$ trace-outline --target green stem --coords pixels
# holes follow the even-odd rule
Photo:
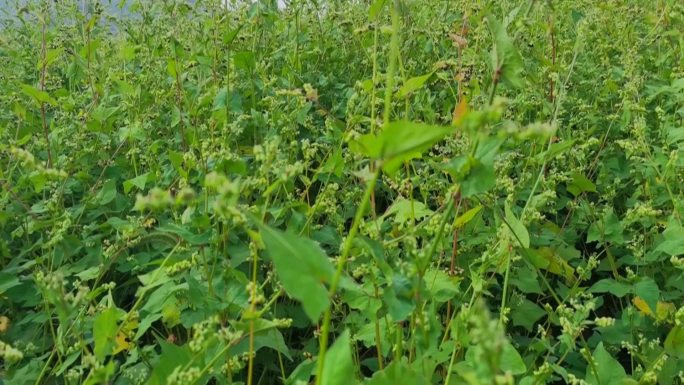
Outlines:
[[[508,291],[510,271],[511,261],[512,256],[511,255],[511,251],[509,251],[508,256],[506,260],[506,268],[504,278],[504,282],[502,296],[502,301],[500,311],[499,323],[503,325],[505,311],[507,303]]]
[[[446,212],[439,226],[437,234],[435,234],[435,238],[423,260],[418,267],[419,276],[422,277],[436,251],[438,244],[441,242],[446,224],[449,218],[453,212],[455,203],[453,197],[451,195],[447,204]]]
[[[451,373],[453,372],[453,368],[455,360],[455,357],[458,350],[458,342],[457,344],[455,337],[454,340],[454,344],[450,358],[449,364],[446,375],[444,384],[449,384],[450,382]]]
[[[375,332],[376,344],[376,350],[378,362],[378,366],[380,370],[384,369],[383,357],[381,343],[381,339],[380,326],[379,319],[376,312],[374,319]],[[374,281],[375,298],[379,298],[379,290],[377,285]]]
[[[391,12],[392,28],[392,32],[390,44],[390,53],[389,64],[386,77],[386,84],[383,117],[383,124],[388,124],[390,120],[391,106],[392,97],[394,85],[394,77],[396,70],[397,60],[399,53],[399,38],[398,34],[399,28],[398,0],[395,0]]]
[[[247,385],[253,385],[253,380],[254,357],[255,353],[254,339],[255,327],[255,319],[253,316],[249,322],[249,343],[248,370]],[[250,311],[253,315],[256,311],[257,282],[258,253],[254,252],[253,256],[252,273],[252,277],[251,282],[252,284],[250,296]]]
[[[496,90],[499,82],[500,73],[499,75],[500,69],[497,69],[494,75],[493,83],[491,88],[489,97],[488,104],[490,107],[492,105],[496,94]]]
[[[379,174],[380,167],[377,167],[372,177],[368,182],[362,199],[361,204],[357,210],[349,232],[344,242],[343,249],[338,262],[336,271],[329,288],[329,296],[332,297],[335,293],[345,267],[354,239],[356,235],[365,211],[368,207],[371,194],[374,191]],[[323,380],[323,375],[325,356],[327,350],[332,311],[332,302],[327,308],[325,312],[319,340],[319,354],[317,360],[316,385],[321,385]]]
[[[376,98],[377,67],[377,57],[378,35],[379,35],[378,31],[379,27],[376,22],[374,29],[374,43],[373,47],[372,70],[372,80],[371,103],[371,117],[370,130],[371,134],[375,134],[376,120],[376,108],[375,104]]]

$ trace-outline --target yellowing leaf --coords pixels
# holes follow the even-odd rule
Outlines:
[[[666,319],[669,315],[674,313],[677,310],[673,303],[669,302],[659,301],[657,302],[656,313],[656,319],[660,321],[662,321]]]
[[[454,224],[454,228],[458,228],[463,226],[473,219],[479,212],[482,208],[482,207],[483,206],[479,205],[467,211],[455,219]]]
[[[533,251],[537,256],[542,258],[545,262],[543,266],[538,266],[554,274],[562,276],[566,279],[567,282],[575,282],[574,270],[572,266],[561,256],[553,249],[549,247],[542,247]]]
[[[467,113],[468,106],[465,98],[462,98],[460,102],[455,107],[452,114],[452,124],[457,125]]]
[[[635,296],[632,300],[632,301],[634,305],[642,314],[650,316],[655,316],[653,312],[646,302],[641,297],[637,296]]]
[[[115,339],[115,345],[113,353],[114,355],[120,353],[118,352],[127,351],[131,348],[131,344],[125,334],[121,333],[118,333]]]
[[[132,345],[127,336],[132,335],[139,325],[139,321],[137,317],[130,317],[121,327],[115,338],[113,351],[113,355],[117,354],[123,351],[127,351],[131,349]]]
[[[131,332],[137,329],[139,325],[139,321],[137,318],[133,317],[130,320],[126,321],[122,328],[122,331],[127,332]]]
[[[8,317],[4,316],[0,316],[0,333],[4,333],[8,330],[10,325],[10,321]]]

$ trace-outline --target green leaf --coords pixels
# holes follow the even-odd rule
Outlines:
[[[418,373],[402,360],[394,360],[391,364],[381,371],[376,372],[373,376],[367,383],[367,385],[401,385],[405,384],[416,385],[429,385],[432,383],[423,376]]]
[[[525,248],[529,248],[530,244],[530,239],[529,234],[526,228],[522,223],[513,213],[510,208],[508,204],[506,204],[505,209],[506,222],[507,222],[515,238],[519,241],[519,245]]]
[[[472,168],[467,180],[464,181],[461,186],[462,197],[469,197],[484,193],[490,190],[495,186],[496,176],[493,167],[487,166],[480,163],[476,165]]]
[[[375,0],[371,5],[369,11],[369,21],[372,21],[371,22],[375,21],[385,5],[387,1],[388,0]]]
[[[212,236],[211,231],[205,231],[202,233],[196,233],[190,229],[186,227],[180,226],[174,223],[166,223],[157,227],[157,231],[162,232],[171,233],[176,235],[180,237],[184,240],[193,245],[204,245],[209,244]]]
[[[137,187],[138,189],[143,190],[145,187],[149,173],[145,173],[138,176],[128,180],[124,181],[123,184],[124,191],[125,193],[129,193],[131,191],[133,187]]]
[[[376,348],[376,344],[378,341],[376,337],[375,321],[371,322],[364,323],[354,334],[354,340],[362,343],[366,348]],[[392,336],[387,331],[389,327],[387,319],[378,317],[377,321],[380,327],[380,343],[383,354],[388,354],[393,344],[388,338]],[[377,308],[372,310],[377,311]]]
[[[116,181],[113,179],[108,179],[104,184],[102,188],[98,193],[96,197],[98,204],[105,205],[113,201],[116,196],[117,192],[116,187]]]
[[[226,87],[221,87],[215,96],[213,102],[213,111],[225,109],[228,103],[227,101],[228,95],[228,88]]]
[[[176,127],[180,122],[181,118],[181,114],[180,110],[177,106],[173,106],[172,110],[170,126],[172,128]]]
[[[593,352],[593,358],[595,362],[595,365],[588,365],[586,372],[586,381],[592,385],[620,385],[627,376],[625,370],[619,362],[610,355],[605,349],[601,341]],[[593,368],[595,368],[597,373],[595,375]]]
[[[281,353],[282,355],[290,360],[292,360],[291,354],[282,334],[279,330],[274,328],[261,332],[255,336],[254,344],[255,346],[255,351],[264,347],[272,349]],[[248,339],[246,342],[249,343]]]
[[[35,359],[31,360],[25,365],[19,367],[14,370],[3,372],[3,385],[32,385],[40,382],[39,378],[43,372],[44,364],[41,360]]]
[[[349,330],[345,330],[335,341],[326,354],[322,382],[323,385],[351,385],[357,383],[355,375],[356,369],[352,358],[350,336]]]
[[[164,282],[161,286],[151,291],[151,293],[141,309],[150,314],[160,314],[166,302],[169,298],[173,298],[176,292],[188,289],[188,283],[176,284],[167,277],[165,277],[168,281]]]
[[[212,111],[219,111],[228,108],[235,112],[237,106],[234,105],[236,98],[239,98],[239,94],[238,94],[233,91],[229,92],[227,87],[221,87],[217,93],[214,97]]]
[[[143,129],[141,125],[135,124],[133,125],[123,126],[119,127],[118,132],[119,140],[120,142],[129,141],[132,143],[141,141],[146,138],[146,133]]]
[[[612,207],[604,216],[601,220],[592,223],[588,231],[587,238],[587,242],[611,242],[618,245],[624,244],[623,227],[619,219],[615,214]]]
[[[183,168],[184,158],[182,153],[176,151],[170,150],[168,152],[168,156],[171,163],[174,168],[181,176],[186,177],[188,176],[188,172]]]
[[[681,383],[678,376],[680,369],[679,358],[671,356],[665,362],[662,366],[662,368],[658,374],[658,385],[675,385]]]
[[[406,320],[416,306],[414,299],[400,294],[401,290],[401,285],[397,284],[396,276],[391,286],[384,289],[383,294],[383,301],[387,307],[388,313],[393,321],[397,322]]]
[[[660,299],[660,291],[658,285],[652,278],[644,277],[640,281],[633,285],[616,281],[613,279],[603,279],[595,283],[588,291],[591,293],[610,293],[619,298],[621,298],[628,294],[632,294],[642,299],[653,312],[657,309],[658,300]]]
[[[570,192],[575,196],[577,196],[585,192],[597,192],[595,184],[588,179],[583,175],[575,171],[572,175],[572,181],[568,184],[567,189]]]
[[[44,188],[48,180],[48,179],[45,173],[41,172],[34,172],[30,174],[29,178],[33,185],[35,192],[37,193],[41,192]]]
[[[113,228],[118,231],[130,231],[135,229],[137,225],[135,225],[129,221],[128,220],[124,220],[118,217],[111,217],[105,222],[108,224]]]
[[[6,291],[21,284],[17,276],[18,275],[0,272],[0,296],[4,295]]]
[[[167,63],[167,71],[168,75],[175,79],[178,75],[177,65],[176,64],[175,60],[168,60]]]
[[[317,322],[320,316],[330,303],[327,290],[324,284],[330,282],[335,272],[333,265],[320,247],[314,241],[277,230],[265,225],[260,224],[261,234],[269,255],[273,261],[275,269],[282,284],[288,294],[302,303],[305,312],[312,322]]]
[[[423,203],[418,201],[414,201],[402,198],[400,198],[391,205],[382,217],[384,218],[391,215],[395,215],[394,222],[398,224],[408,223],[411,218],[418,220],[430,215],[434,212]]]
[[[514,88],[520,88],[524,85],[521,76],[523,69],[522,58],[515,47],[512,39],[508,36],[505,26],[501,25],[492,15],[487,15],[487,23],[493,38],[494,44],[491,56],[492,58],[492,63],[495,73],[498,72],[503,82]]]
[[[217,93],[213,101],[213,106],[212,110],[221,112],[225,113],[226,108],[232,112],[240,112],[242,108],[242,103],[241,94],[234,90],[228,91],[227,87],[222,87]]]
[[[102,362],[106,356],[110,354],[115,343],[115,338],[117,331],[117,309],[110,307],[98,315],[95,319],[93,323],[94,354],[99,361]]]
[[[432,76],[434,72],[429,73],[421,76],[411,78],[406,80],[400,89],[397,91],[396,96],[398,98],[403,98],[414,92],[422,87]]]
[[[656,249],[668,255],[673,256],[684,255],[684,228],[675,222],[670,222],[662,234],[664,241],[659,244]]]
[[[466,198],[487,192],[495,186],[496,182],[496,176],[494,166],[494,160],[499,148],[504,140],[500,138],[489,138],[481,140],[474,156],[464,155],[456,157],[446,164],[441,164],[439,167],[445,171],[449,172],[460,186],[461,197]]]
[[[167,379],[169,375],[171,375],[176,368],[184,366],[192,360],[192,354],[187,345],[179,346],[159,339],[158,343],[161,347],[162,352],[155,364],[149,378],[148,385],[163,385],[167,384]]]
[[[31,85],[22,84],[21,86],[22,92],[31,97],[39,104],[46,103],[53,105],[57,104],[56,100],[51,97],[47,92],[37,89]]]
[[[242,51],[236,53],[233,58],[234,63],[236,68],[248,71],[252,70],[256,66],[256,62],[254,53],[247,51]]]
[[[651,278],[645,277],[635,284],[634,289],[634,294],[643,299],[653,312],[657,309],[657,303],[660,297],[660,291],[655,281]]]
[[[310,378],[316,369],[316,362],[312,360],[304,360],[292,371],[290,375],[285,382],[285,384],[292,385],[294,384],[299,385],[308,384]]]
[[[517,269],[511,279],[511,283],[513,284],[524,293],[528,293],[543,294],[543,291],[538,281],[537,274],[537,270],[527,265],[523,265]],[[530,257],[531,253],[523,253],[523,255],[527,260],[535,257]],[[538,267],[534,262],[532,266]],[[541,262],[542,265],[545,262]]]
[[[438,303],[443,303],[454,298],[459,291],[459,280],[456,276],[451,276],[442,270],[434,269],[428,269],[425,273],[423,278],[431,299]]]
[[[344,170],[344,161],[341,149],[337,148],[326,161],[320,169],[320,173],[329,173],[333,174],[338,177],[342,177]]]
[[[115,120],[111,118],[115,117],[117,112],[119,111],[120,107],[107,107],[101,104],[96,107],[90,114],[91,119],[87,120],[87,126],[89,130],[99,132],[108,132],[113,129],[112,124],[113,120]]]
[[[680,325],[675,325],[668,334],[664,343],[664,347],[666,352],[679,358],[684,358],[684,327]]]
[[[456,218],[453,225],[454,228],[459,228],[463,226],[472,220],[481,210],[483,206],[479,205],[475,207],[471,209],[470,209],[463,214]]]
[[[599,281],[594,284],[587,292],[594,293],[603,293],[607,292],[612,294],[620,298],[631,292],[632,292],[632,286],[628,284],[616,281],[613,279],[606,278]]]
[[[671,127],[668,129],[667,136],[668,140],[667,141],[669,145],[673,145],[676,144],[680,142],[684,142],[684,127]]]
[[[60,48],[51,49],[47,50],[44,60],[39,60],[36,65],[36,70],[40,70],[43,65],[44,64],[46,68],[50,66],[53,63],[60,57],[64,50],[62,47],[58,47]]]
[[[521,326],[529,331],[533,331],[534,326],[537,321],[547,313],[539,306],[537,304],[526,299],[523,299],[521,303],[512,310],[511,317],[514,326]]]
[[[224,44],[229,45],[233,42],[238,35],[238,34],[242,29],[246,23],[242,23],[235,28],[233,29],[228,28],[224,31],[222,40]]]
[[[101,268],[98,266],[94,266],[87,269],[83,270],[76,274],[77,277],[82,281],[88,281],[96,278],[99,276]]]
[[[254,342],[253,351],[256,352],[263,348],[269,348],[277,351],[290,360],[292,360],[290,351],[281,333],[277,328],[277,324],[272,321],[257,318],[254,322],[254,331],[255,335]],[[229,350],[229,354],[234,355],[249,352],[249,339],[243,339]],[[249,333],[250,327],[249,321],[236,324],[236,328],[246,334]]]
[[[577,140],[573,139],[571,140],[564,140],[560,142],[554,143],[549,146],[549,149],[541,153],[537,157],[538,159],[549,160],[553,159],[557,155],[562,153],[568,150],[573,147]]]
[[[427,150],[447,135],[456,131],[456,126],[441,126],[405,121],[396,121],[390,123],[383,128],[378,135],[369,134],[362,136],[359,140],[352,142],[352,148],[356,151],[373,159],[382,160],[382,167],[387,174],[393,175],[400,166],[406,161],[420,156],[423,151]]]
[[[506,341],[503,345],[502,348],[500,360],[500,369],[504,371],[508,371],[514,375],[524,374],[527,370],[526,366],[522,358],[518,352],[513,346],[510,342]]]

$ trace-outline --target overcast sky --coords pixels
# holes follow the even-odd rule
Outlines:
[[[15,6],[18,2],[19,6],[33,0],[0,0],[0,17],[7,15],[14,15],[16,12],[16,8]],[[105,7],[109,7],[113,11],[119,11],[118,8],[119,0],[101,0],[101,2]],[[277,0],[281,10],[286,4],[285,0]],[[230,0],[224,0],[226,5],[230,3]],[[81,3],[83,0],[71,0]],[[187,0],[192,4],[195,0]],[[128,0],[128,2],[132,2],[132,0]]]

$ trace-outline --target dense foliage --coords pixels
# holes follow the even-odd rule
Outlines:
[[[287,7],[275,1],[58,1],[35,0],[3,7],[0,35],[0,384],[369,384],[676,384],[684,380],[684,4],[677,0],[541,0],[497,1],[461,0],[287,1]]]

